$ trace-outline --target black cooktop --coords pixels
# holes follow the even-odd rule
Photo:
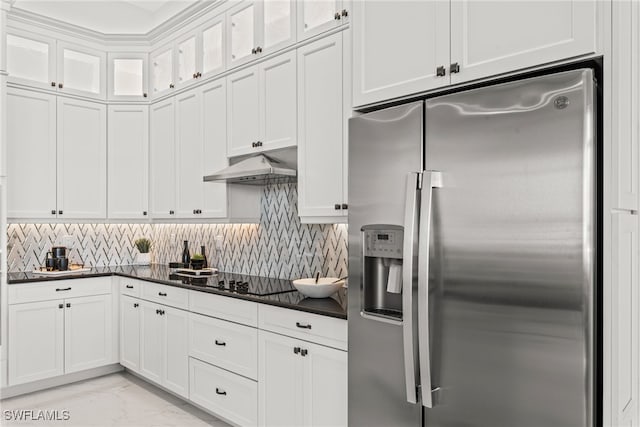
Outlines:
[[[169,274],[169,280],[173,281],[175,280],[187,285],[204,287],[226,292],[240,294],[263,296],[292,292],[296,290],[289,280],[246,275],[231,273],[219,272],[215,274],[206,276],[186,277],[179,275],[174,272]]]

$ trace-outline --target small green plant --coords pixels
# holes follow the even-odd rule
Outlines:
[[[191,256],[191,260],[194,261],[199,261],[204,260],[204,256],[201,254],[195,254]]]
[[[149,239],[145,238],[142,238],[135,240],[134,244],[140,253],[149,253],[152,243]]]

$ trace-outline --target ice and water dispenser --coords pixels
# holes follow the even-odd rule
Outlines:
[[[366,225],[361,228],[363,240],[362,300],[362,313],[364,317],[380,320],[402,321],[402,289],[403,227],[394,225],[377,225]]]

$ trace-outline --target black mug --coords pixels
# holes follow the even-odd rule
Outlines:
[[[65,247],[52,247],[52,249],[51,251],[53,255],[53,258],[62,258],[66,257],[67,248]]]
[[[68,258],[64,257],[59,257],[61,258],[55,258],[56,266],[58,271],[64,271],[68,270]]]

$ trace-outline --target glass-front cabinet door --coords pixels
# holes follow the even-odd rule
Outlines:
[[[166,46],[151,54],[150,60],[151,64],[152,80],[152,95],[156,96],[174,88],[173,50],[171,46]]]
[[[264,0],[261,4],[262,30],[262,41],[260,45],[264,50],[270,52],[294,43],[296,35],[295,6],[297,2],[289,0]]]
[[[227,35],[228,45],[227,62],[230,68],[249,61],[253,59],[257,53],[258,41],[255,29],[257,4],[254,2],[243,2],[227,12]]]
[[[177,83],[181,86],[194,82],[199,77],[198,72],[198,63],[197,56],[199,40],[196,34],[191,34],[176,43],[177,55],[178,77]]]
[[[101,98],[105,98],[106,92],[106,77],[105,75],[106,53],[92,50],[82,47],[61,42],[57,42],[57,74],[58,78],[57,87],[60,92],[82,95]]]
[[[225,24],[224,17],[218,17],[202,28],[202,61],[201,72],[202,76],[215,75],[225,70],[225,37],[224,26]]]
[[[349,12],[346,5],[346,0],[301,0],[297,2],[298,28],[298,39],[299,41],[336,27],[340,25],[348,19]]]
[[[147,54],[143,53],[109,53],[108,58],[108,99],[113,100],[144,100],[148,96],[147,92],[148,82],[147,84],[148,68]]]
[[[52,86],[57,88],[57,83],[55,77],[55,41],[45,39],[34,35],[19,32],[13,33],[6,34],[6,44],[8,81],[11,82],[52,89]]]

